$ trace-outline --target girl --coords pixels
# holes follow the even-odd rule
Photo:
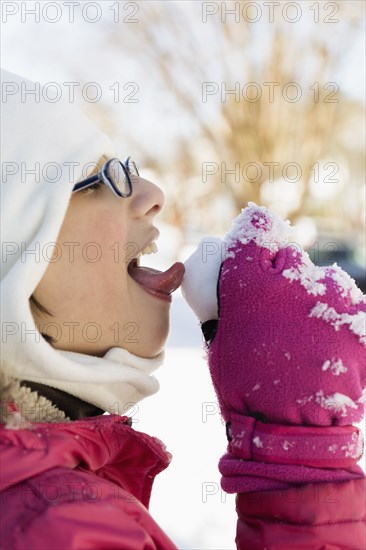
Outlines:
[[[2,192],[2,418],[1,432],[2,548],[37,549],[70,548],[172,549],[176,547],[147,512],[154,477],[168,465],[171,457],[159,440],[132,429],[129,418],[121,415],[135,403],[159,389],[152,373],[162,364],[168,328],[171,294],[182,282],[185,267],[179,262],[163,273],[139,266],[139,254],[153,252],[159,232],[153,224],[165,201],[161,189],[141,177],[131,157],[123,164],[108,139],[94,128],[73,106],[45,101],[42,92],[34,93],[34,84],[8,72],[2,76],[4,130]],[[287,469],[267,467],[268,456],[256,463],[240,446],[241,418],[231,417],[242,394],[244,372],[233,353],[233,341],[241,350],[240,321],[248,310],[240,300],[235,324],[235,292],[226,316],[222,315],[210,354],[210,368],[215,372],[217,357],[224,356],[234,376],[225,377],[213,372],[213,379],[228,426],[229,452],[220,466],[228,492],[239,491],[238,502],[239,519],[236,546],[246,550],[284,548],[362,548],[363,535],[361,501],[365,484],[361,474],[352,466],[350,475],[341,473],[341,495],[353,495],[352,506],[321,507],[326,528],[318,530],[319,504],[314,508],[314,490],[306,484],[301,503],[294,504],[280,489],[291,485]],[[344,535],[343,522],[356,527],[356,537]],[[261,419],[249,418],[261,438]],[[255,341],[266,334],[258,328]],[[243,277],[251,271],[243,262]],[[320,471],[317,480],[330,479]],[[262,274],[254,272],[254,282]],[[226,337],[227,322],[232,324]],[[299,533],[294,546],[294,533]]]
[[[147,511],[154,476],[169,465],[170,457],[159,440],[133,430],[127,416],[103,415],[105,411],[121,413],[143,398],[157,391],[159,385],[151,373],[162,363],[164,343],[168,335],[171,294],[182,282],[184,266],[178,262],[164,273],[138,267],[140,254],[153,251],[160,232],[153,224],[164,203],[164,195],[158,187],[139,176],[137,167],[131,159],[122,164],[108,139],[71,105],[47,102],[41,94],[33,94],[34,84],[5,71],[2,75],[4,142],[3,146],[2,211],[2,421],[2,548],[66,549],[77,548],[176,548]],[[104,151],[95,178],[86,177],[89,172]]]

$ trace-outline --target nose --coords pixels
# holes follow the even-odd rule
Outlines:
[[[134,216],[138,217],[147,216],[154,216],[161,211],[165,202],[165,195],[161,188],[150,181],[140,177],[138,178],[133,178],[132,185],[133,192],[131,198],[131,206]]]

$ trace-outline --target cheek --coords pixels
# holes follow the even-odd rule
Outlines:
[[[125,262],[126,254],[126,224],[122,216],[117,214],[109,209],[104,209],[78,220],[74,215],[63,228],[58,241],[62,253],[60,261],[50,265],[47,273],[50,284],[75,302],[103,300],[103,302],[115,299],[123,290],[126,284],[127,266]]]
[[[88,213],[83,213],[83,216],[74,216],[74,219],[69,222],[60,236],[60,240],[65,243],[67,239],[77,242],[77,252],[79,257],[79,261],[94,264],[96,268],[102,263],[106,262],[107,264],[111,261],[116,264],[121,263],[126,255],[126,242],[127,226],[126,217],[122,212],[114,210],[109,207]]]
[[[122,214],[111,209],[102,209],[87,217],[82,225],[79,223],[78,234],[84,243],[96,243],[103,250],[111,248],[117,243],[121,246],[125,245],[126,235],[126,222],[125,218]]]
[[[103,210],[88,220],[84,227],[81,246],[81,258],[79,255],[79,265],[87,278],[89,286],[97,294],[103,293],[114,294],[118,289],[122,283],[122,276],[124,271],[127,271],[127,266],[125,260],[128,248],[128,243],[126,243],[126,227],[123,218],[108,210]]]

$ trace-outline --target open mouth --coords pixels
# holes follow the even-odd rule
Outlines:
[[[134,280],[148,291],[156,296],[169,301],[171,300],[171,293],[175,291],[181,284],[183,279],[185,269],[183,263],[177,262],[165,271],[160,271],[156,269],[139,265],[139,259],[141,255],[143,255],[157,252],[157,245],[153,242],[143,249],[140,254],[129,263],[128,268],[128,273]]]

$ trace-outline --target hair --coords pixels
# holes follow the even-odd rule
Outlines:
[[[31,306],[31,310],[35,310],[40,314],[46,316],[53,316],[53,314],[35,298],[33,294],[32,294],[29,300]],[[46,341],[51,345],[55,342],[55,339],[51,336],[47,334],[41,332],[41,334]]]
[[[90,177],[98,173],[102,168],[104,164],[108,161],[110,157],[105,154],[103,154],[99,159],[92,171],[88,174],[87,173],[87,177]]]
[[[53,314],[43,305],[35,298],[34,294],[32,294],[29,300],[32,312],[35,311],[41,315],[46,316],[53,316]],[[97,174],[99,170],[103,167],[104,163],[107,162],[108,158],[106,154],[103,154],[99,159],[97,164],[93,170],[88,176],[89,177]],[[46,341],[51,345],[56,341],[53,337],[41,332],[41,334]]]
[[[30,302],[34,307],[36,309],[41,313],[47,315],[52,316],[52,313],[46,308],[35,298],[33,294],[32,295],[30,298]]]

